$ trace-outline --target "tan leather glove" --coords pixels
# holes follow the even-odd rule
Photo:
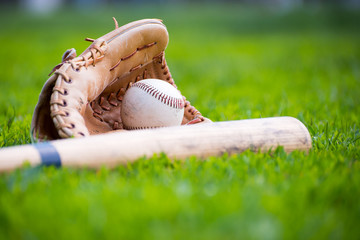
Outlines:
[[[40,94],[38,103],[35,108],[31,126],[32,137],[37,140],[50,140],[62,138],[88,136],[123,129],[121,117],[121,105],[123,96],[132,83],[147,78],[154,78],[166,81],[176,87],[165,60],[164,51],[168,43],[168,32],[162,21],[155,19],[147,19],[136,21],[120,27],[114,18],[116,27],[113,31],[95,40],[89,39],[92,43],[80,56],[76,57],[75,49],[66,50],[62,62],[53,69],[53,74],[46,82]],[[211,122],[200,114],[185,98],[185,111],[182,124],[189,124]]]

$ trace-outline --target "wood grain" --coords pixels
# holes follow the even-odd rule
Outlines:
[[[267,151],[281,145],[287,153],[296,150],[308,151],[311,147],[311,137],[306,127],[297,119],[290,117],[269,118],[229,121],[173,127],[153,129],[115,132],[87,137],[52,141],[50,143],[58,152],[62,166],[98,168],[102,166],[112,167],[134,161],[143,156],[150,157],[157,153],[165,153],[171,158],[183,159],[192,156],[203,158],[209,156],[218,156],[227,153],[231,154],[240,153],[248,149],[255,151]],[[26,161],[35,166],[47,160],[42,158],[34,144],[4,148],[0,150],[0,171],[8,171],[19,167]]]

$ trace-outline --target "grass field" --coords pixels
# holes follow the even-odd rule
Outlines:
[[[170,40],[166,53],[169,67],[180,90],[204,115],[215,121],[219,121],[278,116],[292,116],[301,120],[310,130],[314,147],[309,153],[297,152],[286,154],[280,149],[273,153],[254,153],[249,151],[239,155],[216,157],[205,159],[190,158],[185,161],[172,160],[161,154],[150,159],[141,159],[135,163],[109,170],[105,168],[97,171],[62,168],[24,168],[14,172],[0,175],[0,239],[281,239],[360,239],[360,123],[360,12],[333,8],[311,8],[288,12],[271,9],[247,8],[237,5],[184,5],[161,7],[120,7],[95,11],[64,11],[48,16],[36,17],[11,9],[0,9],[0,94],[0,147],[30,143],[29,131],[31,118],[40,90],[53,66],[59,63],[63,52],[74,46],[80,54],[88,45],[84,37],[97,38],[113,29],[112,16],[116,17],[121,25],[133,20],[151,17],[163,19],[168,28]]]

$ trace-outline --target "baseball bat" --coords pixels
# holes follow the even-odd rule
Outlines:
[[[82,138],[65,139],[48,142],[9,147],[0,150],[0,172],[9,171],[20,167],[27,161],[31,166],[42,165],[50,165],[76,167],[98,168],[102,166],[112,167],[134,161],[143,156],[150,157],[157,153],[164,153],[171,158],[182,159],[192,156],[203,158],[210,156],[218,156],[227,153],[231,154],[240,153],[248,149],[255,151],[267,151],[281,145],[287,153],[296,150],[303,150],[308,151],[311,147],[311,137],[306,127],[298,119],[291,117],[266,118],[218,122],[152,129],[115,132]]]

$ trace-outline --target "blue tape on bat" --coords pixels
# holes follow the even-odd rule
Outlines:
[[[43,143],[35,144],[34,146],[38,151],[40,155],[41,159],[42,165],[48,166],[53,165],[57,167],[60,167],[61,165],[61,161],[60,156],[55,147],[50,143],[46,142],[47,143]]]

